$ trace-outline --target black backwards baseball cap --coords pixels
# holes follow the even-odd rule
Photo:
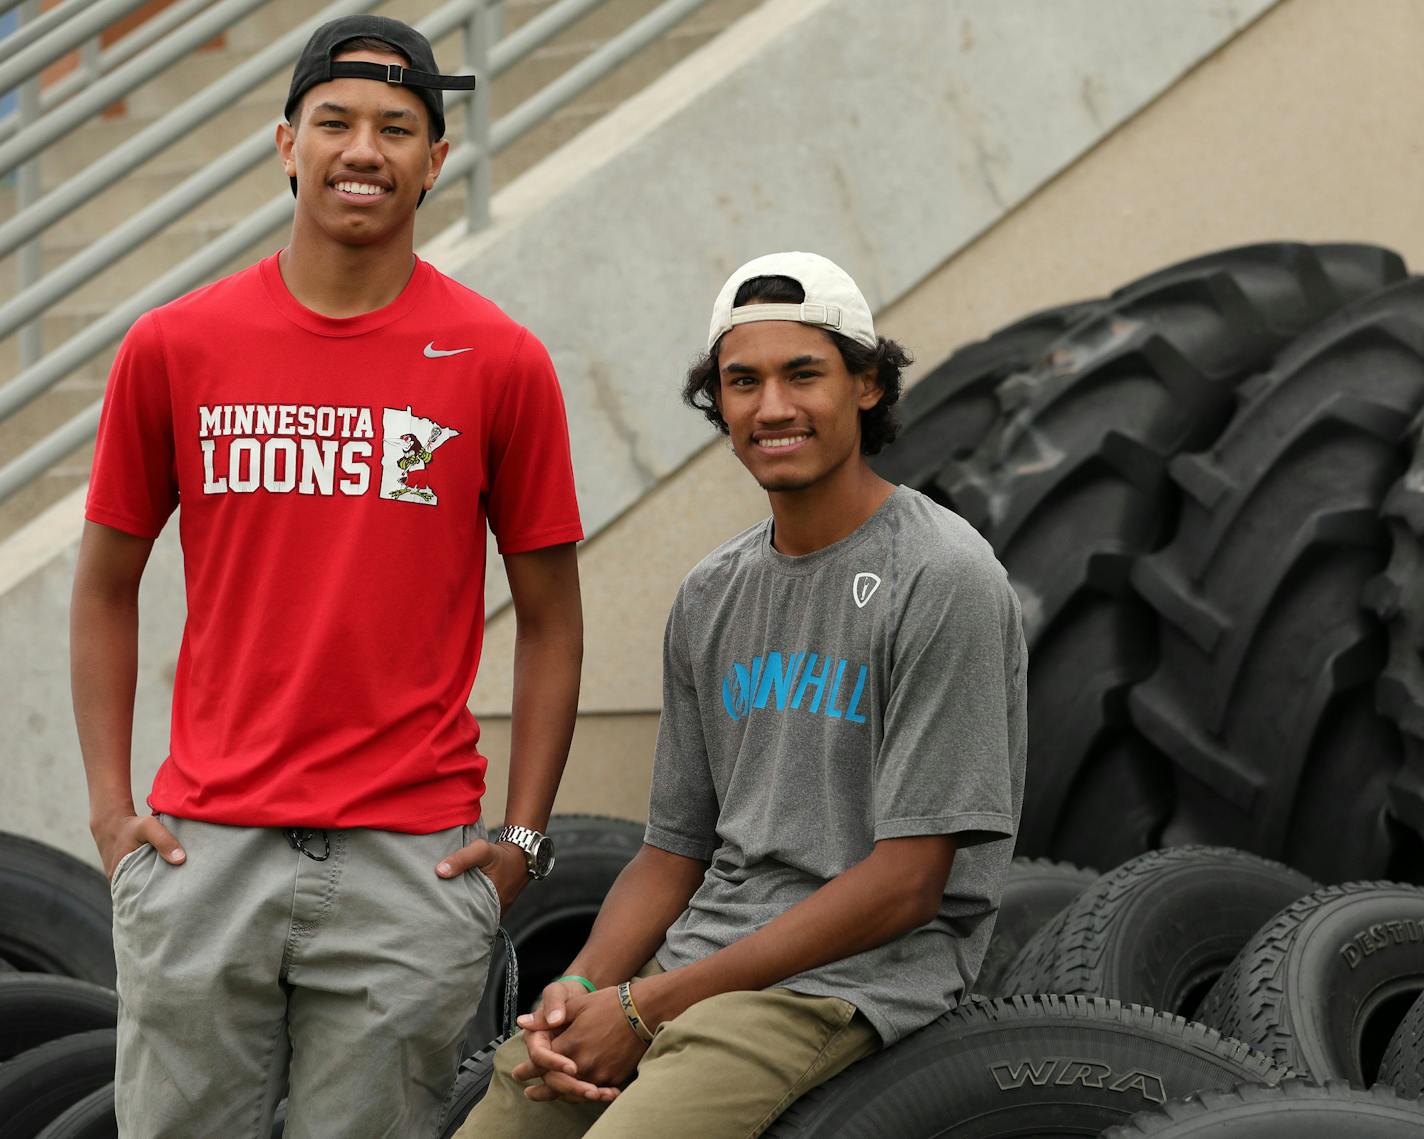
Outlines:
[[[444,136],[446,129],[442,90],[475,90],[475,75],[448,76],[440,74],[430,42],[418,30],[398,20],[375,15],[354,15],[336,19],[318,27],[307,42],[296,63],[283,115],[289,122],[303,95],[314,86],[337,78],[362,78],[409,88],[425,103],[431,117],[434,137],[438,140]],[[333,61],[332,56],[341,44],[357,38],[373,38],[390,45],[394,52],[411,61],[409,66],[348,60]],[[296,179],[291,177],[292,192],[296,195]]]

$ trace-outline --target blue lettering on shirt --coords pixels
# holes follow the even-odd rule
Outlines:
[[[803,711],[854,724],[863,724],[867,720],[860,707],[869,673],[868,664],[856,665],[855,681],[848,700],[844,700],[844,691],[852,665],[851,661],[803,651],[784,653],[771,651],[754,657],[750,664],[734,661],[723,674],[722,695],[725,710],[734,721],[740,721],[754,710],[770,710],[776,713]]]

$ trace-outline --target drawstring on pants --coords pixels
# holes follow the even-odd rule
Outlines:
[[[284,831],[290,846],[312,860],[318,862],[326,861],[329,857],[331,849],[329,837],[326,830],[315,831],[294,829]],[[318,836],[321,840],[322,846],[320,855],[304,845]]]
[[[497,929],[497,935],[503,942],[505,957],[504,993],[501,1029],[506,1037],[513,1035],[517,1029],[519,973],[517,954],[513,939],[505,927],[501,924]]]
[[[511,1036],[517,1029],[516,1017],[518,1010],[519,969],[516,949],[512,936],[502,924],[496,929],[496,940],[502,941],[505,958],[504,987],[501,1028],[505,1036]],[[292,828],[283,831],[290,847],[316,862],[324,862],[330,857],[331,845],[327,830],[307,830]],[[305,844],[317,839],[321,842],[320,854]]]

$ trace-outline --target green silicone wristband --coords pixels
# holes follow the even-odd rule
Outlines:
[[[574,975],[565,975],[556,979],[556,983],[561,981],[570,980],[576,981],[586,988],[588,992],[593,993],[597,991],[595,985],[590,981],[582,976]]]

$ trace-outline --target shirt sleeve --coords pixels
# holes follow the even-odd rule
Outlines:
[[[672,608],[665,630],[663,658],[663,691],[645,843],[668,852],[703,861],[710,861],[718,846],[716,829],[719,807],[700,716],[700,708],[686,643],[686,620],[683,610],[685,582]]]
[[[169,376],[162,336],[156,318],[151,313],[140,318],[124,338],[110,373],[103,402],[86,503],[86,519],[142,537],[155,539],[179,502]]]
[[[490,435],[488,518],[501,554],[519,553],[579,540],[583,537],[574,484],[565,406],[551,359],[541,342],[523,330],[513,354]]]
[[[954,835],[961,847],[1014,835],[1026,747],[1025,656],[1019,604],[1002,568],[986,550],[952,558],[947,565],[927,566],[913,582],[895,639],[883,742],[874,768],[874,839],[937,834]]]

